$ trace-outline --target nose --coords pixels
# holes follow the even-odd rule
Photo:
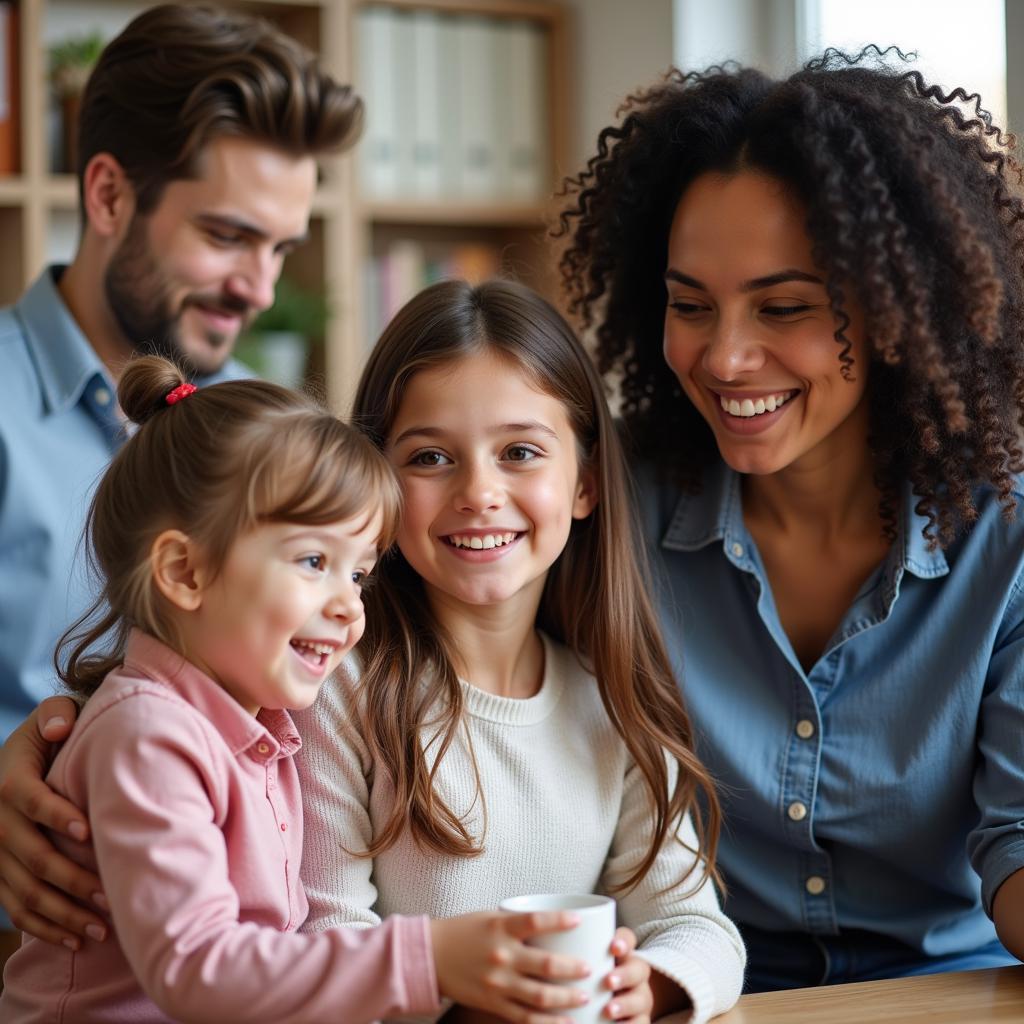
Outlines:
[[[262,246],[256,246],[241,255],[239,264],[229,278],[228,286],[231,293],[257,311],[262,311],[270,307],[274,300],[275,286],[281,270],[281,257],[270,248]]]
[[[346,624],[352,623],[363,617],[364,611],[360,587],[349,576],[340,580],[340,584],[333,590],[325,610],[327,617]]]
[[[702,359],[704,368],[717,379],[724,382],[732,381],[746,373],[760,369],[764,363],[764,353],[753,324],[742,318],[720,314],[714,326]]]
[[[465,464],[456,481],[455,502],[456,507],[460,512],[472,514],[500,509],[505,504],[505,492],[500,476],[500,470],[488,461],[470,461]]]

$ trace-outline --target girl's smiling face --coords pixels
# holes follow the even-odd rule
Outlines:
[[[704,174],[690,185],[677,206],[670,233],[666,277],[668,293],[664,337],[665,357],[686,393],[711,428],[724,461],[740,473],[769,474],[798,463],[808,465],[863,449],[867,428],[866,389],[868,370],[862,311],[848,295],[844,306],[851,321],[843,333],[851,342],[851,380],[842,376],[835,321],[825,288],[825,273],[812,261],[812,244],[805,227],[806,211],[781,182],[758,173],[741,172],[734,175]]]
[[[548,571],[565,546],[573,519],[588,517],[595,503],[591,474],[580,471],[576,439],[561,401],[536,389],[529,377],[507,358],[486,351],[416,373],[407,385],[389,434],[387,451],[402,483],[405,504],[397,542],[405,558],[423,580],[432,604],[490,606],[516,601],[524,614],[535,615]]]
[[[209,675],[253,714],[261,707],[299,709],[312,705],[323,682],[360,638],[365,625],[361,590],[376,560],[382,516],[370,512],[359,519],[315,526],[292,523],[262,523],[235,541],[222,568],[202,590],[201,603],[180,621],[189,659]]]

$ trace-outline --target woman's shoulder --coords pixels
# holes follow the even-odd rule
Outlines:
[[[598,682],[593,672],[584,659],[565,644],[542,633],[548,665],[545,672],[546,686],[557,685],[560,697],[555,713],[559,720],[570,722],[575,730],[583,730],[600,737],[602,743],[625,748],[624,744],[610,719],[602,698]],[[609,752],[612,746],[605,746]]]
[[[555,683],[561,692],[589,694],[596,691],[596,680],[584,657],[577,653],[567,644],[543,631],[539,630],[545,653],[545,686]]]
[[[979,533],[983,535],[988,543],[997,545],[1001,544],[1016,550],[1024,539],[1024,475],[1014,474],[1011,478],[1011,485],[1008,492],[1002,492],[990,483],[975,486],[972,495],[976,518],[963,532],[964,536]]]
[[[944,575],[948,572],[950,580],[976,577],[985,579],[985,593],[989,601],[997,601],[1005,606],[1024,591],[1024,477],[1014,477],[1010,494],[1002,494],[990,485],[975,487],[973,494],[975,515],[973,521],[961,529],[951,544],[930,556],[942,565]],[[918,536],[909,541],[911,547],[921,550],[926,542]],[[925,520],[917,515],[913,528],[919,532]]]
[[[994,482],[981,480],[970,484],[971,495],[976,507],[980,510],[994,504],[999,505],[1001,490]],[[1024,502],[1024,474],[1012,473],[1008,476],[1009,488],[1009,496],[1019,503]]]

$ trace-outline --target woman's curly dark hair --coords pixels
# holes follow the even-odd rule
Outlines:
[[[887,66],[883,58],[904,53],[871,46],[852,56],[832,48],[783,82],[732,64],[689,75],[673,70],[656,85],[626,99],[621,123],[600,132],[597,152],[580,175],[565,182],[570,204],[561,214],[558,234],[570,236],[559,265],[572,312],[596,332],[599,367],[611,379],[621,379],[623,417],[636,446],[691,486],[699,485],[701,469],[718,456],[712,433],[687,399],[662,356],[668,235],[675,207],[687,185],[704,172],[762,171],[788,184],[805,205],[813,258],[825,271],[843,374],[852,372],[843,296],[847,288],[863,306],[872,360],[869,379],[870,437],[887,534],[896,531],[895,494],[908,478],[915,489],[931,546],[947,546],[977,515],[973,490],[984,483],[993,486],[1008,518],[1016,508],[1013,474],[1023,469],[1020,439],[1024,420],[1024,218],[1020,165],[1011,153],[1016,139],[997,130],[978,97],[958,88],[947,94],[915,71]]]

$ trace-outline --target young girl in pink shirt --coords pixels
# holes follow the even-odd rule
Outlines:
[[[119,405],[139,429],[120,451],[98,488],[88,519],[89,554],[104,583],[101,601],[62,639],[60,677],[89,702],[49,773],[49,783],[88,814],[94,842],[90,849],[57,838],[65,853],[101,876],[117,941],[62,948],[27,936],[7,967],[0,1013],[6,1021],[334,1021],[352,1024],[394,1014],[437,1010],[441,995],[488,1012],[508,1001],[551,1008],[530,1020],[553,1023],[559,1006],[571,1005],[574,991],[535,979],[579,977],[581,965],[528,948],[522,939],[575,924],[571,915],[503,915],[485,912],[443,921],[395,916],[376,928],[300,934],[308,909],[299,874],[304,829],[294,755],[301,743],[287,711],[310,706],[323,683],[364,632],[362,592],[378,555],[396,533],[400,496],[392,471],[374,445],[304,397],[270,384],[252,381],[217,384],[197,392],[167,360],[145,356],[127,366],[118,388]]]

